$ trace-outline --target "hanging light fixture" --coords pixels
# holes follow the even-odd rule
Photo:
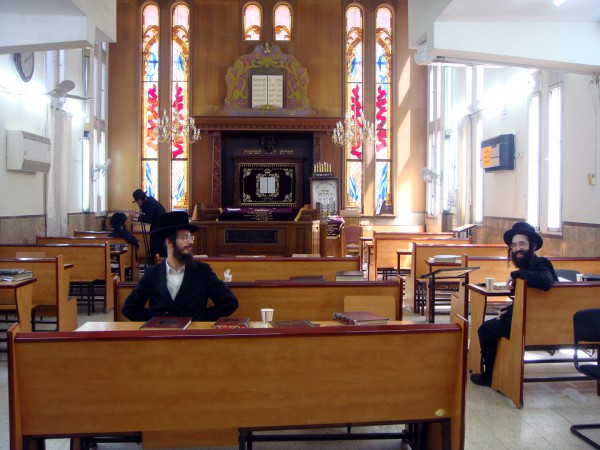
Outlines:
[[[369,121],[363,118],[356,119],[355,117],[351,117],[347,112],[344,121],[339,120],[333,130],[332,139],[334,144],[343,147],[347,145],[355,147],[361,143],[365,143],[372,144],[374,140],[374,127]]]
[[[175,116],[172,118],[167,114],[167,110],[165,109],[162,116],[158,118],[156,127],[157,131],[157,137],[160,142],[184,141],[185,142],[194,143],[201,139],[200,130],[195,125],[195,120],[191,117],[187,117],[183,116],[179,117]]]

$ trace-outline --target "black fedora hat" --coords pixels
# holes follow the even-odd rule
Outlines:
[[[142,200],[146,198],[146,192],[145,192],[141,189],[137,189],[132,193],[134,200],[132,203],[134,203],[138,200]]]
[[[188,230],[193,233],[199,230],[198,226],[189,223],[189,217],[186,211],[174,211],[165,214],[160,217],[160,228],[157,229],[151,232],[151,236],[159,236],[161,240],[165,239],[169,234],[173,234],[178,230]]]
[[[110,222],[110,226],[112,229],[116,229],[120,228],[126,223],[127,217],[123,212],[115,212],[111,217]]]
[[[518,234],[522,234],[528,236],[530,242],[534,242],[536,245],[536,249],[540,249],[543,245],[543,241],[542,237],[538,234],[533,226],[525,222],[516,222],[510,230],[506,231],[503,238],[505,243],[510,247],[511,246],[513,237]]]

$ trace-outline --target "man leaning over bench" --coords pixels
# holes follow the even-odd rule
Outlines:
[[[507,288],[513,291],[516,278],[524,279],[528,282],[528,286],[546,291],[550,289],[558,278],[551,262],[546,258],[537,256],[534,252],[543,246],[543,239],[530,224],[523,222],[516,222],[512,228],[504,233],[504,242],[508,245],[510,258],[517,269],[511,273],[507,279]],[[509,338],[510,334],[512,318],[512,304],[501,311],[497,317],[484,322],[478,329],[478,334],[480,343],[483,369],[481,374],[472,374],[470,378],[473,383],[482,386],[491,386],[493,369],[498,342],[501,337]]]

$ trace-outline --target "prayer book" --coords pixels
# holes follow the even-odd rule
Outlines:
[[[215,328],[220,329],[232,329],[249,328],[250,317],[220,317],[215,323]]]
[[[305,319],[300,319],[298,320],[290,320],[270,321],[269,323],[270,327],[275,328],[289,328],[316,327],[320,325],[315,324]]]
[[[434,255],[433,257],[433,261],[436,262],[456,262],[457,259],[461,259],[459,255]]]
[[[0,269],[0,281],[11,281],[11,282],[24,280],[33,278],[33,272],[28,270],[20,269]]]
[[[192,322],[192,317],[161,316],[155,316],[143,324],[139,329],[146,330],[174,330],[179,329],[183,330],[189,327]]]
[[[369,325],[388,324],[389,318],[377,315],[367,311],[349,311],[347,312],[334,312],[333,316],[333,320],[349,325]]]

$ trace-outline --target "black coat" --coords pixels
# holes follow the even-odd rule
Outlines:
[[[182,284],[176,298],[172,299],[166,284],[166,261],[154,266],[148,267],[137,285],[127,298],[122,309],[122,314],[132,321],[145,321],[155,316],[187,316],[192,317],[194,321],[214,321],[220,317],[226,317],[233,313],[238,307],[238,301],[233,293],[216,275],[208,264],[196,261],[194,265],[186,265]],[[208,307],[209,297],[215,305]],[[149,299],[149,308],[144,307]]]
[[[166,213],[165,209],[154,197],[148,197],[142,202],[141,207],[142,213],[138,216],[138,221],[146,223],[150,223],[150,231],[160,228],[160,217]]]

